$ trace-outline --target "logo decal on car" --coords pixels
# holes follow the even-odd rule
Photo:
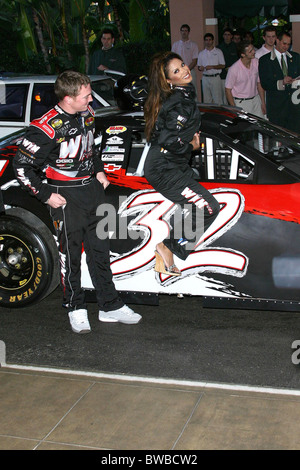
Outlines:
[[[164,197],[159,193],[153,190],[141,190],[130,195],[121,205],[118,212],[120,218],[131,216],[137,214],[135,218],[128,223],[128,236],[131,237],[130,232],[136,232],[136,240],[138,237],[137,232],[142,232],[144,236],[138,245],[129,252],[116,255],[110,264],[115,279],[124,279],[153,268],[155,261],[154,251],[157,243],[168,237],[170,230],[169,222],[174,212],[174,203]],[[198,241],[194,250],[185,261],[179,260],[178,266],[182,273],[181,277],[156,274],[156,279],[161,285],[165,286],[175,282],[180,282],[185,277],[206,272],[222,273],[238,277],[246,276],[249,260],[244,253],[228,248],[209,246],[235,225],[242,215],[244,208],[244,198],[240,191],[230,188],[211,190],[221,207],[221,211],[211,226],[206,230]]]
[[[110,126],[106,131],[107,134],[117,134],[121,133],[126,132],[127,128],[124,126]]]

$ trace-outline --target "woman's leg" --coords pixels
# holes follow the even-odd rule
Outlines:
[[[220,210],[219,204],[213,195],[205,188],[196,181],[187,175],[183,174],[173,180],[172,187],[166,188],[155,188],[169,199],[178,204],[178,208],[172,217],[170,235],[163,242],[166,247],[173,253],[181,259],[185,260],[192,251],[199,240],[218,215]]]

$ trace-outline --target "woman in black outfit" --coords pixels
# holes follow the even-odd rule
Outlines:
[[[192,151],[200,148],[200,135],[199,128],[201,119],[199,110],[195,101],[195,90],[192,84],[192,77],[189,69],[178,55],[172,52],[166,52],[155,56],[151,64],[148,83],[148,96],[144,108],[146,124],[145,130],[147,140],[151,145],[145,164],[145,176],[154,189],[176,204],[181,212],[180,222],[182,229],[187,212],[191,212],[192,232],[198,234],[193,238],[191,247],[191,234],[188,238],[183,230],[181,238],[175,238],[175,233],[179,233],[178,228],[171,227],[170,236],[156,246],[156,260],[155,271],[176,276],[182,275],[174,263],[173,254],[184,260],[188,257],[202,234],[218,215],[220,208],[216,199],[194,179],[196,175],[189,164]],[[196,225],[198,211],[204,218],[204,224]]]

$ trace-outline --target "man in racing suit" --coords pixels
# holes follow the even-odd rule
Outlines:
[[[68,71],[62,73],[55,82],[55,92],[60,103],[39,119],[33,121],[29,127],[14,159],[14,169],[20,184],[43,203],[48,204],[58,239],[61,268],[61,281],[64,297],[63,304],[67,307],[72,330],[77,333],[85,333],[90,331],[84,293],[81,287],[81,254],[84,246],[88,268],[96,293],[99,309],[99,320],[109,322],[136,323],[142,318],[124,304],[119,297],[114,285],[110,265],[108,237],[101,241],[96,234],[96,227],[99,220],[96,216],[97,207],[104,202],[104,190],[109,184],[104,172],[103,165],[94,145],[94,134],[95,130],[94,113],[89,104],[92,100],[90,81],[88,77],[77,72]]]

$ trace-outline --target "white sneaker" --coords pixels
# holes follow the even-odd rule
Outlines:
[[[77,309],[79,310],[75,310],[68,313],[72,330],[73,332],[81,334],[89,333],[91,330],[91,328],[88,320],[87,311],[86,309]]]
[[[106,312],[99,310],[99,320],[103,322],[118,322],[126,324],[135,324],[137,323],[141,320],[142,316],[136,313],[126,305],[124,305],[124,306],[116,310],[111,310],[113,311]]]

